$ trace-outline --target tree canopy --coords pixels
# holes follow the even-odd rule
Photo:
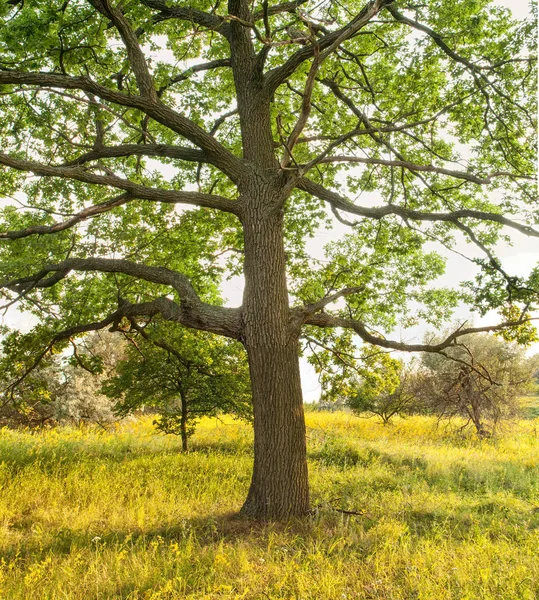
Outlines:
[[[40,325],[29,335],[35,348],[15,373],[10,393],[51,349],[92,330],[140,324],[157,317],[242,342],[247,350],[253,396],[255,438],[253,479],[243,513],[259,519],[307,514],[309,507],[305,442],[298,360],[301,340],[346,352],[352,338],[391,350],[442,352],[471,331],[523,326],[538,300],[539,268],[525,278],[508,273],[495,253],[495,244],[510,234],[539,238],[535,180],[535,22],[514,20],[509,11],[486,0],[439,0],[415,5],[402,0],[284,1],[132,0],[26,0],[0,6],[0,193],[4,198],[0,236],[1,289],[7,303],[39,316]],[[463,298],[479,311],[500,310],[500,321],[480,329],[464,324],[441,341],[410,344],[388,337],[395,326],[426,322],[437,326]],[[435,247],[468,253],[482,270],[466,290],[446,290],[433,285],[446,263]],[[308,238],[331,219],[349,227],[349,232],[329,244],[323,257],[309,254]],[[219,285],[224,276],[242,273],[246,281],[240,307],[225,307]]]

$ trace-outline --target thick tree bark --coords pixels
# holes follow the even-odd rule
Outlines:
[[[282,213],[276,206],[275,199],[266,188],[266,202],[261,196],[265,186],[259,182],[256,201],[246,210],[243,219],[245,243],[245,287],[243,311],[244,342],[248,353],[254,410],[254,466],[251,484],[247,499],[242,509],[243,515],[260,520],[279,519],[308,514],[309,508],[309,496],[304,418],[298,354],[298,336],[291,326],[286,279]]]
[[[300,381],[297,343],[285,347],[270,343],[248,349],[253,393],[254,415],[254,465],[249,493],[241,511],[243,515],[259,520],[285,519],[289,517],[306,515],[309,510],[309,495],[305,437],[305,426]]]

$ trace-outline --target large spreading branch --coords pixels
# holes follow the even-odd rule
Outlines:
[[[479,327],[460,327],[449,335],[442,341],[438,343],[411,344],[387,339],[379,334],[369,331],[365,324],[359,321],[322,312],[305,316],[304,324],[312,325],[324,328],[338,328],[351,329],[366,343],[391,350],[407,352],[417,352],[440,353],[448,347],[456,345],[460,338],[471,334],[496,332],[520,326],[534,320],[523,316],[520,320],[507,321],[494,325]],[[293,309],[300,319],[301,309]]]
[[[73,77],[55,73],[39,72],[26,72],[7,70],[0,70],[0,85],[18,85],[56,88],[82,91],[121,106],[138,109],[151,118],[183,137],[187,139],[205,152],[207,158],[234,181],[240,180],[245,172],[245,164],[205,130],[188,118],[162,103],[151,98],[130,95],[115,91],[94,81],[87,76]]]
[[[209,161],[204,152],[198,149],[164,144],[122,144],[115,146],[104,146],[98,147],[67,162],[62,166],[75,166],[106,158],[114,158],[136,156],[163,157],[190,162],[205,163]]]
[[[129,63],[134,72],[137,85],[142,96],[146,97],[153,101],[157,100],[157,94],[152,77],[148,68],[147,62],[138,42],[137,36],[120,10],[116,7],[111,6],[108,0],[88,0],[100,13],[109,18],[119,33],[126,49],[128,57]]]
[[[119,273],[152,283],[170,287],[175,290],[180,299],[180,305],[167,298],[156,299],[153,305],[159,307],[159,311],[165,319],[179,322],[186,326],[238,339],[241,333],[239,309],[212,305],[202,301],[185,275],[167,268],[150,266],[121,259],[98,258],[72,258],[45,267],[33,275],[21,278],[0,282],[0,288],[11,290],[22,296],[29,294],[32,290],[52,287],[67,277],[71,271],[86,272]]]
[[[131,199],[136,198],[157,202],[192,205],[218,209],[230,213],[237,214],[239,209],[239,203],[222,196],[197,192],[170,190],[145,186],[112,174],[100,175],[87,170],[80,166],[52,166],[19,159],[0,153],[0,164],[20,171],[29,172],[46,177],[54,177],[73,180],[85,183],[111,187],[123,190],[128,193]]]
[[[528,236],[539,237],[539,231],[527,225],[523,225],[500,214],[484,211],[469,209],[460,209],[449,212],[426,212],[392,204],[376,207],[359,206],[339,194],[303,177],[297,183],[298,188],[328,203],[334,209],[367,218],[379,220],[387,216],[394,215],[410,221],[443,222],[451,223],[461,229],[460,219],[468,218],[497,223],[516,230]]]
[[[306,61],[312,58],[316,52],[321,52],[329,48],[334,51],[343,43],[354,36],[375,16],[385,7],[392,3],[395,0],[373,0],[366,4],[356,17],[351,20],[348,24],[334,32],[331,32],[316,40],[316,44],[311,44],[307,45],[293,54],[287,61],[280,66],[270,70],[265,76],[265,85],[269,94],[273,94],[278,87],[282,84]]]

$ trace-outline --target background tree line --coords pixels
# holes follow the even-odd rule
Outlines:
[[[181,437],[183,451],[188,450],[188,441],[201,417],[224,413],[248,420],[252,418],[248,365],[241,345],[209,334],[174,327],[157,320],[118,333],[98,332],[89,335],[80,343],[72,343],[70,352],[49,355],[0,408],[0,424],[10,426],[38,426],[64,422],[109,424],[119,419],[142,413],[154,413],[157,430]],[[369,345],[362,345],[356,356],[331,349],[313,351],[309,358],[318,372],[322,388],[321,400],[315,405],[320,409],[349,408],[360,415],[376,417],[387,426],[396,415],[429,414],[448,420],[459,418],[459,428],[473,427],[480,437],[493,434],[500,422],[520,415],[520,397],[539,391],[539,354],[527,358],[525,346],[496,335],[478,334],[463,337],[458,345],[441,354],[426,353],[407,362]],[[4,383],[11,380],[19,365],[10,352],[19,354],[25,338],[16,332],[5,333],[0,375]]]
[[[480,437],[491,435],[502,421],[515,417],[521,413],[520,399],[527,394],[535,394],[539,389],[539,353],[528,358],[525,346],[496,335],[477,334],[463,337],[457,345],[440,354],[425,353],[406,363],[376,349],[363,347],[358,361],[342,355],[333,356],[332,368],[328,377],[328,355],[313,357],[313,362],[321,373],[321,380],[327,384],[322,393],[321,406],[326,408],[336,401],[341,406],[348,406],[357,413],[376,417],[388,425],[394,417],[412,414],[432,414],[441,419],[453,420],[458,417],[461,430],[472,426]],[[340,373],[337,377],[335,371],[336,365]]]
[[[0,406],[0,424],[10,426],[39,426],[64,422],[109,424],[119,419],[142,412],[155,414],[155,426],[162,432],[181,436],[183,450],[188,450],[188,441],[201,417],[228,413],[247,420],[252,418],[248,366],[240,344],[209,334],[171,327],[159,322],[152,322],[134,331],[122,333],[97,332],[87,336],[82,342],[72,343],[71,352],[49,354]],[[19,356],[26,336],[11,331],[3,339],[3,353],[0,359],[0,381],[6,385],[22,367],[13,354]]]

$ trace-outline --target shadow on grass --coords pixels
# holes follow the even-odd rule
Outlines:
[[[441,464],[434,463],[423,457],[415,455],[405,455],[388,452],[369,445],[365,446],[330,439],[322,445],[309,452],[309,459],[319,466],[337,468],[342,472],[349,470],[351,475],[355,467],[362,468],[361,477],[366,480],[366,485],[374,490],[390,490],[405,485],[426,484],[429,488],[442,492],[450,491],[471,494],[482,494],[494,489],[509,491],[516,496],[529,500],[536,495],[537,467],[506,460],[497,460],[487,461],[483,468],[476,468],[472,460],[456,460]]]
[[[308,454],[310,459],[315,461],[322,465],[339,467],[343,469],[357,466],[368,467],[376,463],[384,463],[399,467],[405,467],[415,470],[427,471],[428,467],[428,462],[420,457],[408,457],[396,456],[390,453],[384,452],[376,448],[367,446],[359,446],[355,444],[348,444],[336,438],[330,438],[321,446],[312,450]]]
[[[105,549],[126,547],[136,549],[145,550],[157,541],[165,546],[172,543],[194,542],[199,547],[208,547],[222,542],[231,543],[248,540],[250,545],[266,546],[269,536],[279,533],[287,533],[293,536],[308,537],[315,525],[310,518],[291,520],[287,522],[259,522],[246,518],[235,512],[207,515],[181,520],[148,530],[137,528],[126,530],[99,528],[83,530],[64,528],[50,533],[48,543],[40,536],[35,537],[35,522],[28,516],[23,516],[12,524],[11,528],[23,534],[17,543],[6,549],[3,553],[4,558],[8,560],[16,556],[22,559],[30,558],[34,560],[46,557],[49,553],[65,555],[82,550],[101,551]]]

